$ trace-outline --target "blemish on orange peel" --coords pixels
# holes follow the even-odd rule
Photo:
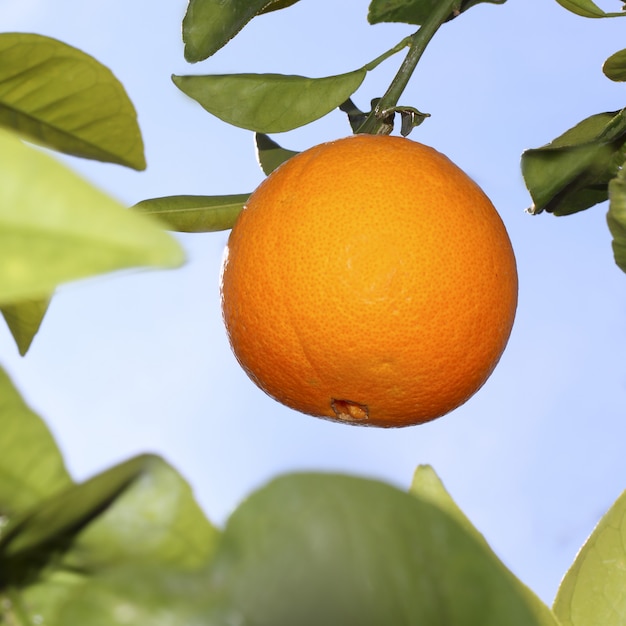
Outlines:
[[[337,417],[339,419],[346,421],[363,421],[369,419],[369,413],[367,405],[362,404],[347,400],[340,400],[332,399],[331,406]]]

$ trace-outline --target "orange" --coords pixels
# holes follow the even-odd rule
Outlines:
[[[469,399],[487,380],[501,356],[512,329],[517,303],[517,274],[514,254],[504,224],[486,194],[459,168],[435,149],[400,137],[359,135],[315,146],[291,158],[266,178],[251,196],[230,234],[222,269],[221,290],[224,321],[235,356],[254,382],[276,400],[303,413],[354,424],[389,427],[419,424],[444,415]]]

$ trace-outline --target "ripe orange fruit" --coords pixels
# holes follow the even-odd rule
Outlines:
[[[224,321],[235,356],[253,381],[273,398],[304,413],[355,424],[389,427],[419,424],[444,415],[469,399],[487,380],[504,350],[512,327],[517,303],[517,276],[515,258],[505,227],[489,199],[463,171],[434,149],[400,137],[358,135],[316,146],[295,156],[274,171],[251,196],[230,234],[222,271],[221,293]]]

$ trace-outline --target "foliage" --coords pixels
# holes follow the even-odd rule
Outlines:
[[[626,161],[626,108],[619,111],[596,114],[584,120],[541,148],[526,150],[522,156],[522,172],[534,202],[529,212],[535,214],[545,211],[560,215],[566,215],[583,210],[609,199],[609,210],[607,219],[613,239],[613,247],[616,264],[626,273],[626,266],[624,233],[626,229],[626,215],[624,208],[626,201],[626,192],[621,171]],[[626,13],[606,12],[589,0],[557,0],[562,6],[579,15],[591,18],[618,17]],[[621,50],[608,58],[603,67],[606,76],[615,81],[626,81],[626,50]]]
[[[419,467],[408,494],[376,481],[338,475],[304,474],[279,477],[246,499],[220,531],[205,518],[185,480],[161,458],[149,454],[130,459],[78,485],[71,479],[55,442],[43,421],[27,406],[3,370],[0,374],[0,625],[203,624],[400,624],[511,625],[616,626],[624,622],[624,526],[626,495],[622,495],[597,526],[564,579],[551,612],[500,561],[450,497],[431,468]],[[135,110],[122,85],[107,68],[83,52],[51,38],[32,34],[0,33],[0,289],[0,308],[22,354],[28,350],[59,284],[93,275],[137,266],[176,267],[183,262],[182,250],[163,227],[187,233],[230,229],[249,193],[226,196],[178,196],[145,200],[129,211],[31,143],[68,155],[108,162],[139,170],[146,166]],[[318,78],[264,74],[174,76],[174,84],[213,114],[232,124],[254,130],[259,161],[266,175],[294,154],[266,135],[306,125],[338,107],[346,113],[353,132],[391,132],[396,112],[401,115],[404,135],[427,116],[413,107],[397,106],[400,95],[424,49],[439,27],[479,4],[502,4],[505,0],[371,0],[368,13],[370,23],[401,22],[421,27],[372,61],[348,73]],[[521,166],[537,213],[571,214],[609,199],[609,221],[617,264],[626,271],[625,110],[591,116],[550,143],[524,153]],[[205,60],[226,45],[253,18],[292,6],[298,0],[190,0],[183,24],[184,54],[190,63]],[[372,99],[371,111],[360,111],[351,100],[366,74],[403,49],[408,53],[387,93]],[[624,12],[605,12],[590,0],[557,0],[563,7],[585,18],[619,17]],[[608,58],[602,70],[610,80],[626,81],[626,49]]]

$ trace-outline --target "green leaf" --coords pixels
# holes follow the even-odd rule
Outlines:
[[[0,367],[0,426],[2,433],[0,440],[0,518],[7,516],[10,520],[14,515],[22,513],[54,494],[70,486],[72,482],[66,469],[60,452],[50,432],[45,424],[25,403],[5,372]],[[0,524],[0,537],[4,531],[3,524]]]
[[[0,544],[0,568],[29,575],[33,568],[39,568],[45,555],[52,557],[62,547],[64,551],[63,559],[57,565],[76,571],[93,571],[125,563],[165,566],[188,570],[203,566],[213,552],[217,531],[206,519],[193,497],[190,487],[175,470],[158,457],[151,455],[142,455],[112,468],[81,484],[73,486],[50,498],[33,510],[9,522]]]
[[[598,114],[584,120],[546,146],[525,151],[522,156],[522,171],[526,185],[532,197],[534,205],[529,212],[536,214],[545,210],[556,215],[565,215],[586,209],[608,198],[608,183],[616,174],[624,159],[622,153],[626,144],[626,109],[622,111]]]
[[[174,231],[194,233],[219,231],[232,228],[250,194],[235,194],[237,195],[214,196],[197,196],[189,195],[164,197],[144,200],[130,208],[134,211],[150,215],[164,222],[166,228]]]
[[[40,327],[49,305],[50,301],[50,296],[35,300],[27,300],[13,304],[7,304],[1,307],[0,310],[10,330],[17,345],[20,355],[24,356],[27,352],[32,342]]]
[[[612,245],[615,261],[622,271],[626,272],[626,172],[622,166],[616,178],[610,181],[609,186],[609,210],[607,216],[608,226],[613,238]]]
[[[47,154],[24,144],[10,133],[0,130],[0,153],[4,157],[0,172],[0,305],[47,297],[60,283],[97,274],[130,267],[145,266],[174,267],[183,263],[183,253],[177,242],[150,219],[127,211],[117,202],[91,185]]]
[[[10,523],[0,544],[0,623],[45,623],[51,626],[64,626],[68,624],[206,624],[207,603],[209,599],[206,566],[214,551],[218,533],[205,517],[193,496],[191,489],[178,473],[161,459],[152,455],[143,455],[116,466],[84,483],[65,490]]]
[[[301,76],[274,74],[242,74],[191,76],[173,76],[173,81],[181,91],[195,100],[210,113],[230,124],[260,133],[276,133],[288,131],[317,120],[339,106],[360,86],[367,72],[365,67],[345,74],[314,79]]]
[[[580,16],[592,18],[618,17],[626,15],[624,12],[605,12],[593,2],[590,0],[556,0],[559,4],[568,10]]]
[[[430,466],[423,465],[417,468],[410,489],[410,493],[436,506],[457,522],[467,533],[484,546],[487,551],[492,552],[483,535],[478,531],[449,494],[438,476]],[[518,580],[507,570],[505,575],[509,577],[513,585],[518,587],[519,592],[525,597],[528,605],[534,613],[539,624],[554,624],[555,620],[548,607],[526,586]]]
[[[212,55],[227,43],[253,18],[258,14],[284,8],[294,4],[299,0],[247,0],[243,2],[232,0],[190,0],[183,22],[183,39],[185,46],[184,51],[185,59],[190,62],[197,62],[205,59]]]
[[[273,0],[270,4],[261,11],[260,14],[263,14],[290,7],[298,2],[300,0]]]
[[[137,471],[132,481],[110,507],[80,533],[63,559],[64,567],[93,570],[125,564],[161,566],[181,570],[193,570],[203,567],[213,554],[218,536],[218,531],[207,519],[195,499],[191,488],[178,472],[162,459],[153,455],[143,455],[126,463],[130,466],[135,465]]]
[[[374,24],[386,22],[398,22],[417,25],[421,25],[427,20],[429,15],[435,8],[440,0],[372,0],[369,6],[368,15],[368,20],[370,24]],[[477,4],[486,2],[494,4],[502,4],[507,0],[459,0],[457,11],[463,12]],[[449,19],[453,18],[459,13],[452,13]]]
[[[547,606],[540,617],[519,584],[499,560],[458,521],[429,500],[375,481],[337,475],[296,474],[279,478],[252,495],[229,519],[211,566],[211,577],[217,612],[226,624],[230,618],[248,626],[291,625],[342,625],[419,624],[423,626],[450,624],[457,626],[557,626]]]
[[[626,48],[613,54],[606,60],[603,66],[603,73],[609,78],[614,81],[621,82],[626,81]]]
[[[89,576],[57,570],[47,573],[33,584],[15,591],[12,595],[3,597],[0,591],[0,623],[9,625],[36,624],[41,623],[47,626],[72,626],[81,624],[92,626],[220,626],[234,622],[213,622],[208,618],[211,597],[208,591],[208,582],[205,575],[174,570],[170,568],[120,566],[102,571]]]
[[[120,164],[139,170],[146,168],[143,144],[135,110],[122,85],[108,69],[90,56],[79,50],[57,40],[36,34],[4,33],[0,35],[0,125],[17,131],[30,140],[56,150],[77,156]]]
[[[626,621],[626,569],[623,565],[626,561],[626,492],[624,492],[601,520],[578,554],[573,564],[562,581],[554,603],[554,611],[563,626],[591,626],[596,624],[604,626],[622,626]]]
[[[283,148],[269,137],[261,133],[255,133],[255,141],[257,158],[263,172],[268,175],[275,169],[290,158],[299,153],[296,151],[288,150]]]
[[[54,570],[45,574],[28,587],[12,590],[5,594],[0,591],[0,623],[10,625],[35,624],[44,623],[49,626],[71,626],[77,624],[96,626],[128,625],[133,626],[222,626],[225,622],[214,622],[209,619],[211,595],[207,593],[208,583],[204,575],[163,568],[127,566],[120,566],[89,575],[72,572]]]

